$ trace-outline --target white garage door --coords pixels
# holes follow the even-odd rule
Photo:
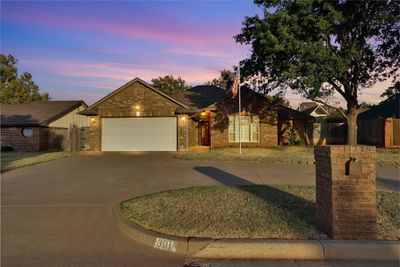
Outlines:
[[[105,151],[177,151],[177,121],[176,117],[163,117],[161,118],[102,118],[102,150]]]

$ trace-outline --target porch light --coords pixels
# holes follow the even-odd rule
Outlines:
[[[182,117],[181,120],[181,121],[185,122],[183,121],[186,121],[186,117]]]
[[[202,116],[206,116],[207,113],[204,111],[199,114]]]
[[[139,110],[141,108],[139,107],[141,106],[137,105],[135,106],[136,110]]]
[[[91,121],[92,123],[95,122],[95,118],[91,118]]]

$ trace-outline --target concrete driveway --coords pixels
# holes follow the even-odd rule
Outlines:
[[[185,260],[183,257],[152,249],[135,242],[122,234],[113,222],[111,205],[121,200],[156,192],[185,187],[221,184],[314,184],[314,167],[299,165],[271,165],[242,162],[212,162],[186,161],[174,159],[172,153],[89,153],[84,155],[49,162],[4,173],[1,178],[1,266],[19,266],[23,265],[36,266],[62,265],[71,266],[182,266]],[[378,169],[378,186],[383,189],[399,190],[399,170],[394,168]]]

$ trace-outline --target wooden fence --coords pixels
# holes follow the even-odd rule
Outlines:
[[[324,145],[341,144],[345,144],[347,141],[347,123],[313,123],[312,126],[308,128],[308,132],[307,134],[309,142],[307,143],[314,145]]]
[[[74,151],[89,150],[89,127],[79,127],[72,125],[68,128],[49,128],[49,149],[53,151]]]
[[[387,118],[385,119],[371,119],[358,121],[358,144],[365,145],[370,145],[386,147],[400,147],[400,118]],[[308,144],[316,145],[347,144],[347,123],[313,123],[307,130],[307,136]]]
[[[400,146],[400,119],[392,119],[392,131],[391,146]]]
[[[391,147],[400,146],[400,118],[386,118],[384,119],[374,119],[362,120],[358,122],[358,143],[361,144],[381,146],[387,147]]]
[[[384,140],[384,120],[382,119],[369,119],[367,120],[360,120],[358,123],[358,143],[361,144],[365,144],[379,146],[383,146]]]

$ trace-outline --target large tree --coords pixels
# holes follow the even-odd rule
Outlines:
[[[400,81],[397,81],[396,83],[386,89],[380,96],[380,97],[385,98],[390,98],[396,95],[400,94]]]
[[[171,75],[165,75],[167,76],[155,78],[151,80],[153,86],[159,90],[165,93],[175,93],[180,92],[186,90],[190,88],[191,87],[186,84],[185,80],[180,77],[175,78]]]
[[[400,5],[397,0],[382,0],[378,1],[362,0],[357,1],[343,0],[324,1],[320,0],[254,0],[263,10],[263,16],[245,17],[241,33],[235,36],[237,42],[251,45],[251,56],[242,61],[242,75],[248,78],[252,77],[257,87],[267,90],[288,88],[296,91],[306,97],[318,102],[324,102],[336,92],[345,100],[347,108],[345,116],[348,124],[348,144],[357,144],[357,116],[363,110],[358,98],[360,90],[368,87],[379,81],[395,77],[398,73],[400,62],[400,25],[399,21]]]
[[[0,54],[0,103],[5,104],[18,104],[27,103],[35,101],[45,101],[49,100],[49,96],[47,92],[42,94],[39,92],[39,88],[32,79],[32,75],[28,72],[25,72],[18,76],[18,70],[16,66],[17,61],[12,55],[8,55]]]

